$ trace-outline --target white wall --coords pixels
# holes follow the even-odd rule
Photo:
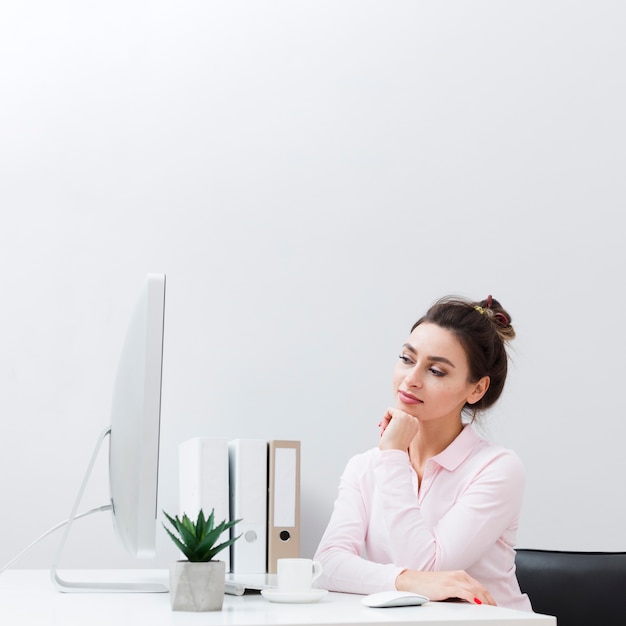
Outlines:
[[[519,540],[521,546],[612,550],[625,549],[624,388],[624,238],[621,226],[626,199],[626,38],[626,7],[620,2],[528,1],[524,2],[306,1],[114,1],[100,3],[5,0],[0,6],[0,386],[1,566],[47,528],[67,517],[99,432],[107,425],[112,382],[126,323],[145,273],[164,271],[168,277],[163,401],[160,507],[176,507],[176,446],[196,434],[302,439],[303,553],[312,554],[330,513],[340,473],[349,455],[376,444],[378,420],[390,401],[390,372],[411,324],[437,297],[452,292],[480,299],[491,292],[511,311],[518,332],[510,381],[501,402],[484,423],[487,435],[518,450],[528,469],[527,493]],[[76,523],[63,562],[68,567],[132,565],[116,544],[108,514]],[[48,567],[59,536],[42,541],[18,563],[23,567]],[[105,461],[98,464],[84,507],[107,503]],[[157,566],[166,565],[175,551],[160,530]]]

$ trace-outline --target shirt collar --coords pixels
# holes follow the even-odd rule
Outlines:
[[[465,460],[475,447],[481,440],[481,438],[470,424],[466,424],[458,436],[440,453],[430,459],[449,471],[453,471]]]

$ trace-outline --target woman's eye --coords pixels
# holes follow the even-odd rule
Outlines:
[[[403,354],[400,354],[399,357],[401,361],[407,364],[411,364],[412,363],[412,359],[409,357]]]
[[[441,377],[445,376],[445,372],[442,371],[434,367],[429,368],[429,370],[432,374],[436,376]]]

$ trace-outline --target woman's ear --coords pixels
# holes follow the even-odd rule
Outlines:
[[[471,391],[466,401],[470,404],[474,404],[480,400],[484,395],[488,389],[490,384],[490,376],[484,376],[477,382],[473,385],[473,389]]]

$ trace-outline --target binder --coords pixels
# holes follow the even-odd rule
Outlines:
[[[277,569],[277,559],[282,558],[298,558],[300,554],[300,441],[270,440],[268,444],[268,530],[267,569],[268,573],[276,574]]]
[[[228,440],[224,438],[212,438],[198,437],[179,443],[179,500],[180,514],[186,513],[191,519],[196,518],[200,509],[208,516],[213,508],[215,522],[219,523],[223,520],[230,520],[228,448]],[[230,571],[230,552],[228,548],[218,553],[216,559],[225,561],[226,571]],[[220,536],[219,543],[229,540],[229,529]]]
[[[236,439],[229,442],[230,498],[231,518],[242,520],[231,529],[231,536],[242,535],[231,547],[231,572],[238,574],[266,574],[267,526],[267,484],[268,444],[266,439]]]

